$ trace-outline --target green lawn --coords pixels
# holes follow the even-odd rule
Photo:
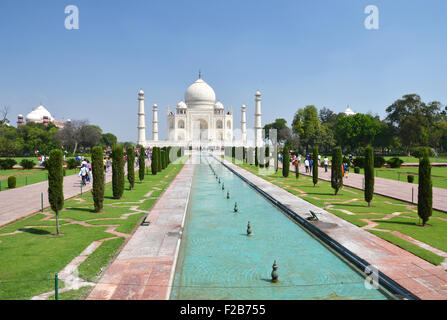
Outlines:
[[[283,177],[281,170],[272,175],[263,175],[253,166],[242,163],[241,167],[292,193],[317,206],[322,208],[355,225],[363,227],[369,223],[363,219],[380,224],[374,229],[382,229],[391,231],[395,230],[438,249],[447,252],[447,214],[435,211],[429,221],[430,227],[422,227],[418,226],[417,206],[375,194],[370,208],[364,200],[363,191],[351,188],[345,186],[336,197],[329,182],[320,180],[315,188],[313,187],[312,178],[302,175],[297,179],[292,171],[287,179]],[[421,248],[406,240],[402,239],[387,232],[380,232],[373,229],[371,232],[384,239],[399,246],[412,253],[436,265],[440,265],[444,258],[430,251]],[[379,220],[395,212],[400,212],[400,216],[390,217],[386,220]]]
[[[0,299],[29,299],[36,295],[54,290],[54,274],[60,271],[94,241],[116,237],[102,243],[80,266],[78,270],[81,277],[86,280],[97,281],[102,269],[111,261],[124,241],[124,237],[120,237],[106,232],[107,227],[98,225],[114,226],[118,232],[131,234],[142,218],[145,213],[136,213],[123,218],[123,214],[134,213],[129,207],[137,205],[137,209],[148,210],[154,205],[157,199],[183,166],[182,164],[170,164],[167,168],[157,175],[146,175],[142,183],[136,181],[134,190],[129,191],[126,178],[126,187],[122,198],[118,200],[113,199],[111,184],[106,184],[105,193],[104,210],[100,213],[94,213],[91,192],[86,193],[66,201],[64,206],[64,210],[60,212],[61,236],[55,236],[56,229],[54,214],[50,220],[41,221],[51,213],[49,208],[43,214],[39,213],[6,226],[0,229],[0,292]],[[61,294],[60,298],[83,298],[93,288],[87,288]],[[67,219],[88,223],[90,226],[85,226],[67,221]],[[150,190],[154,191],[149,198],[144,197]],[[25,231],[17,234],[7,234],[18,230]],[[65,285],[60,281],[61,288]],[[144,199],[141,203],[137,201]]]
[[[375,169],[375,176],[378,177],[407,182],[407,175],[414,175],[414,184],[418,184],[418,167],[402,167],[400,168],[385,168]],[[447,167],[432,167],[432,171],[431,171],[433,186],[440,188],[447,188]],[[365,171],[361,168],[360,172],[362,175]],[[353,169],[350,170],[353,172]]]
[[[8,170],[0,170],[0,191],[9,190],[7,181],[9,176],[16,176],[16,188],[40,182],[47,180],[47,176],[48,172],[47,170],[37,169],[12,169]],[[76,174],[80,171],[78,169],[70,170],[66,169],[66,176]]]

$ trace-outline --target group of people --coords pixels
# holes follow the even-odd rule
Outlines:
[[[81,167],[80,169],[79,176],[81,176],[81,183],[84,187],[87,183],[90,183],[92,179],[91,178],[91,164],[89,160],[88,159],[84,159],[81,163]]]
[[[313,166],[314,160],[312,156],[312,155],[307,154],[304,161],[305,173],[310,173]],[[298,154],[298,156],[294,155],[292,159],[292,165],[300,167],[301,165],[302,158],[301,154]],[[323,160],[323,165],[325,169],[325,172],[328,172],[329,160],[327,156],[325,156]],[[321,166],[321,155],[318,155],[318,166]]]

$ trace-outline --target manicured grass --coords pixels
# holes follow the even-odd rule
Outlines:
[[[389,242],[394,244],[411,253],[422,258],[427,261],[435,265],[439,265],[443,262],[444,258],[432,252],[422,248],[408,241],[398,237],[390,233],[381,231],[371,230],[367,230],[370,232]]]
[[[94,251],[80,266],[78,269],[79,277],[87,281],[92,282],[96,282],[101,272],[101,268],[107,264],[111,259],[120,246],[122,245],[125,239],[122,237],[110,240],[105,242],[101,244],[99,248]]]
[[[440,250],[447,252],[447,214],[435,211],[428,223],[432,226],[423,228],[418,225],[417,206],[375,194],[370,208],[364,200],[363,191],[347,187],[343,188],[336,197],[331,187],[330,182],[320,180],[315,188],[311,177],[300,175],[298,180],[292,172],[287,179],[282,176],[281,170],[274,174],[264,174],[255,167],[245,164],[239,166],[307,201],[357,226],[362,227],[368,225],[367,219],[378,224],[377,229],[390,230],[395,230]],[[391,237],[389,233],[383,232],[375,234],[384,239],[395,244],[432,263],[439,264],[443,258],[396,236]],[[394,216],[390,214],[400,212],[399,216]],[[386,217],[386,220],[379,220]]]
[[[48,176],[47,177],[48,172],[47,170],[39,169],[11,169],[9,170],[0,170],[0,184],[1,186],[0,191],[8,190],[8,185],[7,180],[9,176],[16,176],[16,188],[44,181],[46,181]],[[80,170],[70,170],[66,169],[66,176],[77,174]]]
[[[139,210],[149,210],[155,203],[157,199],[152,198],[159,196],[181,169],[182,164],[171,164],[168,168],[156,175],[146,175],[143,183],[135,182],[135,189],[129,192],[127,180],[125,190],[122,199],[116,200],[112,198],[111,184],[106,185],[105,192],[104,210],[99,213],[93,213],[93,200],[90,191],[65,202],[65,208],[59,213],[60,219],[62,236],[55,236],[55,218],[53,214],[50,220],[40,221],[47,216],[40,213],[8,225],[0,229],[0,282],[0,299],[29,299],[36,295],[54,290],[54,275],[59,272],[94,241],[116,237],[116,239],[105,241],[79,267],[79,272],[89,280],[96,279],[102,269],[115,254],[117,250],[124,241],[124,238],[105,231],[110,227],[115,227],[117,232],[131,234],[145,213],[137,213],[130,208],[135,207]],[[87,288],[77,292],[67,292],[59,297],[82,297],[81,293]],[[4,235],[21,229],[27,231],[11,235]],[[150,190],[154,191],[150,197],[144,197]],[[74,222],[90,224],[87,227]],[[64,282],[60,280],[60,288],[64,286]]]
[[[414,184],[418,184],[418,167],[402,167],[400,168],[385,168],[375,169],[375,176],[378,177],[407,182],[407,175],[414,175]],[[447,188],[447,167],[432,167],[432,171],[431,171],[433,186],[440,188]],[[360,174],[364,174],[364,169],[360,169]]]
[[[81,300],[87,298],[89,293],[90,293],[93,288],[89,286],[85,287],[83,287],[77,290],[71,290],[61,293],[58,294],[58,300]],[[55,296],[53,295],[46,300],[55,300]]]

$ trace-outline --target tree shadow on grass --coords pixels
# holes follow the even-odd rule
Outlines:
[[[358,204],[342,203],[335,203],[332,205],[336,206],[349,207],[353,207],[368,208],[375,208],[375,206],[372,206],[368,207],[368,205],[367,204],[363,205]]]
[[[94,213],[94,209],[92,208],[87,208],[73,207],[69,207],[71,208],[66,208],[67,211],[82,211],[87,212]]]
[[[418,227],[420,226],[415,221],[407,222],[400,221],[382,220],[378,220],[380,221],[375,221],[377,222],[387,224],[393,224],[406,225]],[[374,222],[374,219],[373,220]]]
[[[37,235],[47,235],[52,233],[50,232],[45,230],[32,228],[23,228],[18,230],[21,231],[32,234]]]

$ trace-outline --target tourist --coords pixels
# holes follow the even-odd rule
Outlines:
[[[321,156],[322,155],[318,154],[318,166],[321,166]]]
[[[108,172],[107,171],[107,161],[105,157],[103,159],[103,163],[104,173]]]
[[[309,161],[307,158],[304,162],[305,168],[305,172],[308,173],[309,171]]]
[[[107,173],[110,169],[111,165],[111,162],[110,155],[107,160]]]
[[[299,154],[298,157],[298,166],[300,166],[301,162],[301,154]]]
[[[328,166],[329,160],[327,156],[326,155],[323,161],[325,170],[325,172],[328,172]]]
[[[347,163],[346,162],[344,163],[343,164],[344,175],[346,176],[347,179],[348,177],[349,171],[349,167]]]
[[[87,174],[87,169],[85,165],[81,165],[81,170],[80,168],[79,176],[81,176],[82,182],[81,180],[81,185],[86,185],[86,177],[88,173]]]
[[[92,170],[92,166],[89,160],[87,158],[86,162],[87,160],[87,166],[88,172],[87,181],[90,183],[92,179],[90,178],[92,178],[91,174]]]
[[[313,165],[314,160],[312,158],[312,156],[309,162],[309,174],[311,172]]]

